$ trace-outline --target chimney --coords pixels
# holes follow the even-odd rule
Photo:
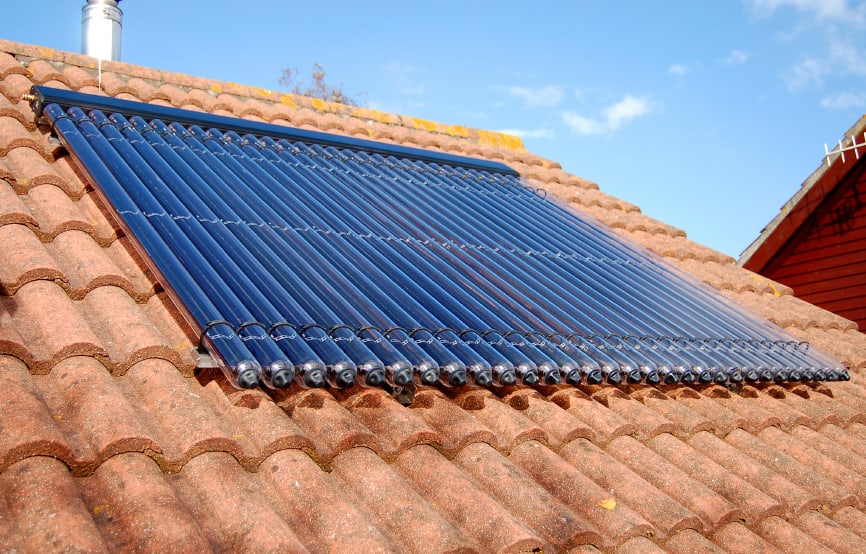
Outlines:
[[[83,54],[95,57],[101,60],[120,60],[120,43],[122,23],[122,12],[118,7],[119,0],[87,0],[87,4],[82,9],[82,50]]]

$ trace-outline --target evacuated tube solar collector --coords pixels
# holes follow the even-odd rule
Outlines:
[[[61,139],[147,255],[234,385],[284,387],[294,381],[301,386],[349,387],[357,381],[364,386],[432,384],[494,386],[569,383],[689,383],[847,379],[847,370],[835,361],[750,314],[639,248],[526,188],[511,170],[493,162],[34,86],[32,104],[37,114],[49,118]]]

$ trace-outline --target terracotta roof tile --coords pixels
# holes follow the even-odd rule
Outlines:
[[[420,445],[405,451],[394,464],[402,476],[430,503],[436,505],[442,514],[463,533],[472,537],[476,543],[487,549],[499,552],[522,552],[545,547],[545,541],[518,519],[461,470],[431,447]]]
[[[555,447],[578,438],[591,438],[595,436],[593,430],[583,422],[565,410],[559,405],[536,391],[524,390],[519,390],[507,396],[508,403],[511,407],[530,419],[537,425],[541,435],[546,437],[547,442]]]
[[[228,454],[217,452],[203,454],[190,460],[177,475],[171,478],[174,491],[195,519],[208,542],[230,551],[265,552],[302,552],[307,550],[288,522],[281,517],[275,504],[264,485],[256,475],[246,471]]]
[[[116,384],[136,410],[142,420],[146,420],[160,448],[151,454],[165,472],[176,473],[193,458],[206,452],[229,452],[237,459],[247,463],[249,469],[256,468],[261,461],[261,456],[245,455],[242,442],[255,435],[253,429],[241,429],[228,418],[219,416],[202,398],[204,391],[198,383],[182,377],[170,363],[157,359],[150,359],[133,365],[124,376],[116,379]],[[301,433],[296,433],[297,444],[310,444]],[[284,426],[292,427],[291,423],[284,421]]]
[[[559,500],[597,529],[602,538],[598,546],[612,547],[632,537],[650,535],[657,532],[653,526],[628,506],[617,502],[610,491],[605,489],[545,446],[535,441],[529,441],[516,446],[509,458],[513,462]]]
[[[764,442],[771,445],[806,467],[810,468],[814,473],[825,477],[844,488],[845,492],[855,494],[861,503],[866,497],[866,477],[812,448],[809,445],[777,428],[771,427],[762,431],[759,436]]]
[[[110,285],[121,289],[137,303],[145,302],[155,293],[154,287],[124,247],[120,241],[114,241],[107,247],[100,247],[91,236],[81,231],[73,230],[59,234],[47,247],[59,267],[64,269],[63,276],[69,287],[67,293],[74,299],[84,298],[88,293],[101,286]]]
[[[9,150],[4,160],[4,164],[15,178],[15,188],[19,194],[24,194],[35,187],[48,184],[56,186],[74,198],[80,198],[82,192],[76,182],[59,174],[54,165],[46,161],[39,152],[29,147],[22,147]]]
[[[85,87],[94,87],[98,85],[98,77],[92,72],[78,66],[70,65],[64,65],[62,70],[63,76],[63,81],[67,83],[70,89],[75,90],[79,90]]]
[[[0,435],[0,473],[13,464],[30,457],[45,456],[65,460],[72,460],[74,456],[72,448],[61,430],[59,424],[43,401],[40,391],[26,367],[20,360],[7,356],[0,356],[0,367],[4,380],[4,386],[0,388],[0,400],[8,413],[4,413],[3,431]]]
[[[404,450],[420,444],[442,444],[442,438],[426,421],[413,410],[408,410],[382,389],[371,389],[350,396],[343,404],[371,431],[379,437],[385,459],[394,460]]]
[[[69,551],[90,552],[104,552],[108,550],[90,512],[84,503],[74,480],[62,461],[43,456],[25,458],[0,473],[0,490],[4,499],[4,521],[10,530],[4,538],[4,547],[12,551],[35,552]]]
[[[0,225],[15,224],[25,225],[34,230],[38,226],[38,221],[32,214],[30,210],[26,207],[9,182],[4,180],[0,185]],[[5,169],[0,165],[0,172]],[[0,164],[2,163],[2,158],[0,158]]]
[[[11,224],[0,226],[0,288],[6,295],[14,295],[22,285],[36,280],[63,281],[69,281],[47,249],[30,229],[21,225]]]
[[[27,66],[27,70],[30,74],[34,82],[39,83],[45,83],[53,80],[59,82],[68,87],[70,84],[66,77],[58,67],[53,63],[43,60],[38,59],[33,61]]]
[[[450,401],[440,392],[436,390],[419,390],[410,409],[424,419],[426,423],[438,432],[443,441],[439,446],[443,451],[449,454],[455,453],[469,444],[477,442],[485,442],[496,447],[499,443],[495,433],[486,427],[468,411],[462,409],[456,404]]]
[[[818,509],[822,504],[822,500],[800,487],[797,481],[791,481],[736,448],[727,442],[706,432],[701,432],[696,434],[686,442],[704,455],[743,479],[772,498],[782,503],[789,512],[798,513],[810,509]]]
[[[525,412],[529,405],[529,399],[523,394],[510,395],[505,402],[499,400],[488,390],[474,390],[460,395],[456,400],[459,405],[489,429],[499,439],[494,446],[503,451],[510,451],[516,444],[528,440],[537,440],[543,442],[548,442],[548,434],[532,420],[528,418]]]
[[[866,551],[866,540],[849,531],[831,519],[816,511],[807,511],[800,515],[794,522],[800,529],[835,552],[861,552]]]
[[[38,233],[42,241],[47,242],[52,240],[62,233],[71,230],[79,230],[89,234],[100,246],[107,246],[118,237],[115,230],[97,206],[92,194],[87,194],[77,201],[69,197],[60,189],[53,185],[41,185],[32,189],[22,199],[27,205],[30,211],[39,223]]]
[[[757,432],[768,426],[773,425],[779,426],[783,424],[783,420],[774,409],[776,403],[773,399],[754,386],[746,385],[736,395],[721,387],[712,387],[707,393],[712,396],[714,401],[745,418],[744,427],[753,432]],[[767,406],[768,402],[774,404],[774,406]]]
[[[0,93],[0,117],[8,117],[17,120],[25,128],[29,130],[36,130],[36,124],[31,115],[32,112],[26,102],[22,101],[15,102],[11,101]]]
[[[305,547],[312,551],[355,552],[393,552],[396,547],[377,528],[371,519],[344,494],[341,483],[316,465],[308,455],[298,450],[289,449],[280,451],[267,458],[258,474],[261,488],[278,497],[280,508],[277,512],[298,536]]]
[[[16,72],[5,74],[0,81],[0,93],[7,97],[10,101],[15,102],[21,99],[23,95],[27,94],[34,83],[30,80],[29,76]]]
[[[691,529],[686,529],[679,532],[670,538],[665,543],[665,551],[672,553],[678,553],[687,554],[696,552],[700,552],[708,554],[715,554],[724,553],[725,551],[695,530]]]
[[[839,445],[844,448],[843,452],[847,450],[855,453],[862,458],[866,458],[866,441],[863,440],[866,435],[866,427],[860,423],[851,424],[847,429],[842,429],[835,425],[828,425],[821,428],[818,432],[829,439],[834,444]],[[792,432],[799,433],[799,428],[795,428]]]
[[[78,489],[95,524],[110,550],[139,550],[157,552],[175,551],[180,552],[207,551],[211,548],[199,526],[153,459],[140,453],[125,453],[108,458],[91,475],[78,479]],[[171,521],[172,525],[164,525],[164,521]]]
[[[703,524],[699,517],[634,472],[626,465],[585,439],[578,439],[570,443],[560,451],[560,455],[610,493],[617,502],[621,502],[637,512],[657,529],[659,536],[666,537],[679,530],[686,528],[703,528]],[[622,437],[623,443],[617,442],[619,438],[612,441],[610,446],[620,455],[625,455],[625,446],[630,438]]]
[[[554,394],[551,398],[554,402],[584,423],[594,432],[592,437],[588,437],[595,443],[604,444],[618,436],[632,434],[637,432],[636,426],[577,389],[565,389]]]
[[[797,483],[814,495],[822,504],[834,509],[847,505],[857,505],[856,496],[842,486],[835,483],[813,468],[802,464],[799,460],[792,457],[798,453],[791,450],[790,455],[786,452],[773,447],[769,441],[783,445],[783,432],[775,428],[768,428],[760,433],[760,438],[749,434],[739,429],[733,431],[725,437],[725,441],[741,451],[747,451],[752,458],[780,475],[789,482]]]
[[[601,543],[601,536],[593,526],[574,513],[510,461],[488,445],[479,442],[464,448],[453,460],[486,491],[496,497],[500,504],[506,508],[529,526],[557,550],[584,543],[597,544]]]
[[[480,550],[478,544],[450,523],[408,483],[397,473],[396,469],[385,462],[368,448],[353,448],[338,455],[332,462],[333,473],[351,493],[358,506],[362,508],[377,529],[389,537],[394,546],[405,552],[467,552]]]
[[[664,460],[673,464],[687,474],[726,499],[741,510],[747,525],[753,525],[771,515],[784,516],[785,508],[778,502],[703,454],[669,434],[661,434],[651,439],[647,445]],[[673,475],[663,472],[671,480],[675,480]]]
[[[616,554],[665,554],[666,551],[646,537],[636,537],[629,540],[618,548],[616,550]]]
[[[676,387],[671,389],[670,394],[680,403],[712,422],[713,426],[713,432],[720,435],[724,435],[736,428],[747,428],[752,427],[749,419],[728,408],[711,396],[714,395],[729,396],[727,390],[720,387],[707,387],[702,395],[696,390],[686,387]]]
[[[630,393],[632,397],[642,402],[654,412],[675,425],[674,433],[679,436],[687,437],[699,431],[711,431],[714,427],[713,423],[707,419],[656,388],[647,386]]]
[[[104,366],[92,358],[78,357],[65,360],[57,364],[48,375],[42,376],[35,380],[42,398],[73,451],[73,458],[64,460],[75,475],[89,475],[105,460],[122,452],[158,450],[158,446]]]
[[[757,531],[765,540],[784,552],[799,552],[822,553],[831,554],[833,551],[811,537],[793,525],[782,519],[777,517],[771,517],[764,521],[758,526]]]
[[[55,364],[64,359],[75,356],[89,356],[107,359],[107,353],[105,347],[89,326],[78,304],[70,299],[56,283],[45,281],[33,281],[21,287],[14,296],[4,298],[7,312],[11,315],[12,328],[16,329],[28,347],[25,360],[31,370],[37,373],[47,373]]]
[[[759,536],[740,523],[729,523],[721,528],[711,535],[713,542],[721,547],[724,551],[737,554],[772,553],[780,551],[765,541]]]
[[[738,268],[730,257],[689,241],[683,232],[641,214],[637,207],[601,192],[596,184],[562,171],[560,165],[525,151],[519,140],[496,134],[114,62],[103,62],[101,92],[94,58],[0,40],[0,371],[6,378],[0,390],[0,542],[20,550],[167,550],[501,551],[731,551],[826,549],[859,552],[866,537],[866,375],[866,338],[852,324],[793,298],[791,290]],[[420,388],[407,408],[382,390],[235,390],[218,370],[196,369],[191,350],[196,338],[73,165],[71,157],[37,124],[22,97],[34,82],[170,105],[504,161],[520,172],[528,182],[613,226],[627,239],[639,243],[852,366],[851,382],[731,386],[565,386],[492,390]]]
[[[4,51],[5,52],[0,52],[0,79],[4,78],[8,75],[15,73],[25,75],[27,75],[27,71],[23,65],[12,55]]]
[[[742,514],[735,505],[694,479],[640,442],[630,436],[616,438],[609,444],[606,450],[638,475],[642,477],[694,514],[701,518],[705,530],[710,530],[722,524],[741,518]]]
[[[365,446],[381,454],[385,452],[378,437],[340,404],[329,393],[319,389],[311,389],[291,396],[280,404],[290,415],[294,423],[298,425],[315,444],[315,453],[320,461],[326,462],[344,450],[359,446]]]
[[[637,429],[637,433],[640,438],[645,440],[661,433],[673,433],[677,432],[677,426],[672,422],[621,390],[612,388],[602,388],[597,392],[592,397],[635,425]]]
[[[853,533],[857,535],[862,539],[866,539],[866,515],[861,511],[852,507],[843,507],[833,513],[831,517],[834,521]]]
[[[14,150],[20,148],[34,150],[37,154],[43,158],[50,158],[49,150],[44,144],[44,137],[35,130],[31,131],[16,118],[3,115],[0,119],[0,156],[7,156]]]

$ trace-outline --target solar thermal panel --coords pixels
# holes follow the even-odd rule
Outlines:
[[[562,383],[720,383],[848,379],[845,367],[592,219],[563,206],[526,185],[519,175],[502,163],[35,86],[33,108],[52,124],[55,132],[140,249],[232,384],[239,387],[372,387],[556,385]]]

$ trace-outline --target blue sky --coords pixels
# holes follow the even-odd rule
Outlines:
[[[326,69],[330,83],[339,84],[372,108],[438,121],[519,134],[530,151],[560,163],[568,171],[598,183],[602,190],[639,206],[645,214],[685,230],[690,238],[737,258],[823,160],[824,143],[836,143],[866,110],[866,3],[851,0],[577,1],[525,1],[349,2],[334,0],[324,3],[263,0],[256,2],[123,0],[122,61],[276,90],[283,67],[309,68],[316,61]],[[82,0],[29,0],[5,5],[0,38],[79,52]]]

